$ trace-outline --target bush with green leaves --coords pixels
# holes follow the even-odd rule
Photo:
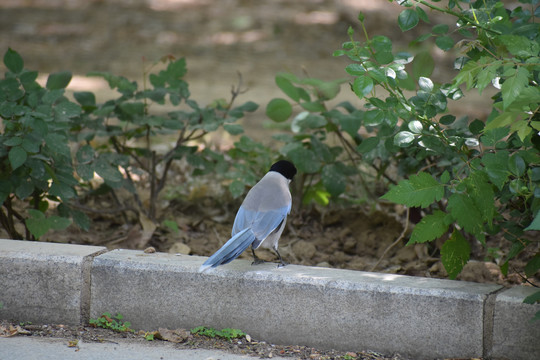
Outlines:
[[[12,49],[8,49],[5,54],[3,60],[7,70],[4,77],[0,82],[0,223],[12,239],[38,238],[51,228],[56,229],[66,228],[71,222],[71,218],[81,227],[88,228],[88,218],[81,212],[69,206],[69,202],[78,196],[76,188],[79,182],[74,176],[74,169],[68,140],[73,122],[78,119],[82,111],[81,107],[64,96],[65,89],[71,79],[71,72],[61,72],[50,74],[44,88],[37,83],[38,72],[24,69],[24,62],[20,55]],[[57,204],[57,213],[47,217],[45,213],[51,204]],[[16,227],[17,222],[24,225],[24,235]],[[18,207],[17,202],[26,204]]]
[[[178,59],[168,56],[161,60],[165,68],[154,73],[148,73],[157,63],[145,71],[143,88],[124,77],[98,71],[88,75],[103,77],[120,96],[98,105],[94,92],[74,92],[72,102],[64,94],[72,76],[70,72],[60,72],[49,75],[45,89],[36,82],[38,72],[24,69],[24,61],[18,53],[10,48],[3,58],[8,71],[0,82],[0,221],[12,239],[37,239],[51,229],[64,229],[73,222],[84,229],[89,229],[90,222],[85,212],[123,213],[126,221],[132,221],[125,215],[131,211],[142,225],[157,221],[158,196],[165,186],[174,160],[185,159],[192,169],[190,176],[212,174],[232,178],[231,191],[237,197],[253,182],[254,160],[249,158],[255,153],[268,151],[248,138],[241,138],[233,156],[237,162],[234,168],[241,170],[229,172],[230,164],[225,155],[206,146],[202,139],[208,134],[222,129],[233,135],[242,134],[243,128],[235,122],[247,112],[254,112],[259,106],[251,101],[235,107],[233,102],[242,91],[241,76],[239,85],[232,88],[231,101],[217,100],[207,106],[201,106],[191,98],[187,82],[183,79],[187,71],[185,59]],[[94,209],[86,206],[86,198],[108,193],[117,205],[107,209]],[[167,141],[172,143],[166,151],[158,152],[155,145],[162,145]],[[25,234],[19,233],[16,223],[24,224]],[[50,215],[47,211],[52,203],[57,214]],[[102,182],[94,182],[95,174],[102,178]],[[150,193],[144,201],[143,193]]]
[[[289,73],[279,73],[275,79],[277,85],[300,109],[290,124],[292,133],[274,135],[274,139],[286,143],[279,151],[284,156],[292,161],[298,167],[302,189],[301,197],[304,204],[314,202],[327,206],[331,198],[336,199],[345,192],[347,181],[358,175],[362,179],[358,162],[360,158],[357,153],[355,141],[359,138],[358,133],[360,125],[357,119],[363,113],[347,102],[340,103],[334,108],[328,109],[327,102],[335,98],[340,91],[341,85],[348,79],[340,79],[332,81],[325,81],[313,78],[301,78]],[[293,106],[288,100],[281,98],[275,98],[270,101],[266,108],[266,115],[276,122],[283,122],[289,119],[293,113]]]
[[[346,102],[328,110],[323,102],[337,95],[336,82],[322,82],[280,74],[276,79],[277,86],[303,110],[292,121],[292,129],[296,134],[277,137],[288,142],[280,151],[303,166],[302,171],[321,180],[311,185],[316,191],[335,198],[343,193],[363,167],[372,166],[377,176],[395,185],[381,198],[410,207],[420,207],[427,215],[415,226],[408,244],[430,242],[447,235],[441,250],[441,258],[450,278],[455,278],[470,258],[472,238],[485,245],[487,236],[504,236],[510,243],[509,252],[498,261],[504,274],[508,272],[509,260],[525,252],[533,253],[525,269],[525,277],[532,277],[540,269],[540,258],[538,232],[540,228],[540,86],[540,30],[538,1],[524,0],[515,9],[506,9],[502,1],[448,1],[442,7],[431,1],[399,1],[404,8],[396,20],[402,31],[412,30],[421,21],[429,23],[428,10],[454,18],[455,26],[436,24],[414,41],[415,46],[423,42],[423,50],[435,46],[444,51],[456,51],[455,75],[445,83],[439,83],[432,78],[435,62],[429,49],[414,53],[394,49],[391,39],[385,36],[370,36],[364,25],[364,14],[358,15],[362,32],[360,40],[352,27],[348,30],[349,40],[333,55],[348,57],[352,62],[344,69],[351,76],[350,87],[363,103],[362,110]],[[448,102],[461,100],[474,89],[482,93],[490,85],[498,90],[492,98],[492,109],[487,119],[457,118],[448,111]],[[294,109],[289,100],[278,98],[267,104],[267,115],[275,121],[286,121]],[[327,140],[330,134],[335,134],[337,146],[332,146]]]
[[[207,106],[201,106],[191,98],[187,83],[183,78],[187,72],[185,59],[165,57],[161,61],[167,63],[166,68],[155,73],[148,74],[149,85],[145,82],[141,90],[134,81],[107,73],[92,73],[88,75],[104,77],[111,89],[117,90],[121,96],[97,105],[94,94],[87,92],[77,92],[73,95],[83,109],[80,125],[71,131],[75,141],[82,143],[76,154],[76,170],[84,181],[90,181],[96,172],[104,181],[100,189],[90,189],[93,191],[114,193],[126,190],[132,194],[132,201],[117,204],[119,210],[131,210],[139,216],[143,214],[152,221],[156,220],[156,206],[159,193],[163,190],[173,161],[185,158],[193,170],[192,176],[207,174],[225,174],[229,167],[224,155],[206,146],[201,150],[195,141],[200,140],[209,133],[222,129],[233,135],[242,134],[243,128],[235,122],[246,113],[255,111],[258,105],[250,101],[234,108],[234,101],[241,91],[241,83],[232,90],[231,101],[218,100]],[[147,202],[143,202],[134,180],[135,176],[142,177],[148,185],[150,194]],[[155,149],[155,144],[163,144],[164,139],[170,139],[170,149],[161,153]],[[165,108],[172,105],[173,109]]]

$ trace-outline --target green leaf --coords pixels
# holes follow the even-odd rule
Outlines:
[[[93,92],[84,91],[82,92],[74,92],[74,94],[73,95],[75,99],[81,106],[86,107],[92,107],[96,106],[96,98]]]
[[[347,180],[345,176],[341,171],[339,167],[335,164],[328,164],[323,167],[321,175],[321,179],[324,186],[333,197],[336,197],[345,192],[346,184]]]
[[[506,109],[517,99],[528,83],[529,79],[529,72],[524,66],[520,66],[515,69],[511,69],[512,75],[507,77],[501,87],[501,91],[503,100],[503,109]]]
[[[405,9],[399,14],[398,19],[398,24],[402,31],[406,31],[410,30],[416,26],[419,22],[419,16],[417,12],[415,10],[411,9]]]
[[[439,121],[440,121],[441,124],[445,125],[449,125],[453,123],[456,119],[457,118],[453,115],[445,115],[441,117]]]
[[[359,146],[358,144],[357,150],[359,153],[364,154],[376,148],[380,141],[378,137],[374,136],[362,140],[362,141]]]
[[[306,205],[314,201],[322,206],[328,206],[331,194],[325,190],[321,182],[320,182],[312,186],[308,187],[304,194],[302,201],[303,204]]]
[[[486,173],[482,171],[474,171],[464,181],[465,186],[466,184],[468,194],[481,214],[483,221],[488,222],[491,226],[492,220],[496,213],[495,202],[495,196],[492,185],[489,183],[489,179]]]
[[[25,222],[28,229],[32,234],[35,238],[39,238],[45,234],[50,228],[49,222],[46,220],[45,216],[41,211],[33,209],[27,209],[30,216]]]
[[[297,102],[299,102],[300,98],[300,93],[298,87],[294,86],[290,80],[286,77],[278,74],[275,78],[276,85],[288,96],[292,99]]]
[[[371,110],[366,112],[364,118],[364,125],[367,126],[377,126],[381,124],[384,120],[384,112],[378,109],[374,109],[376,110]]]
[[[15,190],[15,195],[20,199],[24,199],[31,195],[33,193],[34,189],[34,185],[30,179],[27,179],[29,180],[23,181],[19,184]]]
[[[19,136],[14,136],[10,138],[9,138],[2,143],[4,144],[2,145],[11,147],[21,145],[23,141],[23,139]]]
[[[432,75],[435,65],[434,61],[430,53],[425,51],[419,53],[414,57],[413,64],[413,71],[414,77],[417,81],[421,77],[425,77],[429,78]]]
[[[300,172],[307,173],[316,173],[320,170],[321,164],[315,153],[312,151],[303,147],[301,147],[292,150],[287,153],[287,157],[294,163]]]
[[[16,169],[25,163],[27,159],[27,152],[21,147],[23,146],[16,146],[12,148],[11,148],[8,155],[12,170]]]
[[[361,64],[353,63],[354,64],[350,64],[345,67],[345,71],[349,74],[353,76],[358,76],[363,75],[366,73],[366,69]]]
[[[408,131],[402,131],[398,133],[397,133],[394,138],[394,144],[400,147],[406,147],[410,146],[415,139],[415,135],[412,133]]]
[[[424,77],[420,76],[422,77],[419,77],[418,82],[420,89],[429,93],[433,91],[433,87],[434,87],[432,80],[430,78]]]
[[[523,58],[532,57],[537,57],[540,50],[540,44],[536,41],[532,41],[528,39],[524,36],[512,35],[501,35],[496,38],[503,43],[511,54],[517,57]]]
[[[74,189],[70,186],[66,184],[60,182],[54,181],[49,190],[49,194],[53,196],[56,196],[60,198],[64,201],[66,201],[73,198],[77,196],[77,195]]]
[[[237,198],[241,196],[244,192],[245,188],[245,184],[242,182],[238,180],[233,180],[229,186],[229,190],[233,198]]]
[[[76,117],[80,115],[82,111],[81,107],[77,104],[69,101],[64,101],[54,106],[54,110],[57,115],[57,120],[62,121],[66,121],[70,118],[72,118]]]
[[[315,87],[316,91],[315,92],[319,100],[330,100],[336,97],[340,91],[341,87],[341,83],[346,82],[346,79],[339,79],[332,81],[320,81]]]
[[[483,218],[481,213],[472,199],[467,194],[455,193],[448,198],[448,204],[447,208],[452,216],[463,229],[469,233],[475,235],[481,242],[484,238],[483,233]]]
[[[89,145],[85,145],[81,147],[80,147],[76,154],[76,158],[79,163],[88,163],[92,161],[94,159],[95,153],[94,149]]]
[[[87,215],[84,212],[76,210],[72,210],[72,216],[74,223],[82,229],[86,231],[90,230],[91,221]]]
[[[234,135],[238,135],[244,132],[242,125],[238,124],[224,124],[223,127],[229,134]]]
[[[525,271],[525,275],[528,277],[532,277],[537,273],[540,268],[540,253],[536,253],[534,257],[530,260],[529,260],[524,269]]]
[[[118,168],[118,167],[108,163],[101,155],[95,163],[95,172],[105,180],[109,182],[117,183],[122,181],[123,177]]]
[[[268,104],[266,108],[266,115],[271,119],[276,122],[283,122],[287,120],[291,116],[292,112],[292,108],[291,104],[287,101],[283,99],[279,98],[273,98]]]
[[[24,66],[24,62],[21,56],[15,51],[10,48],[9,47],[5,54],[3,60],[6,67],[12,72],[16,74],[18,74],[23,71]]]
[[[522,157],[517,154],[513,154],[509,159],[508,164],[508,169],[515,175],[519,177],[520,177],[525,173],[526,169],[526,164]]]
[[[447,214],[439,210],[435,210],[433,214],[424,216],[420,222],[416,224],[412,233],[409,242],[406,244],[409,245],[416,243],[422,243],[426,242],[431,241],[440,237],[445,234],[448,229],[448,225],[445,221]]]
[[[441,200],[444,195],[444,185],[440,184],[429,174],[421,171],[418,175],[413,175],[407,180],[403,180],[393,187],[384,195],[380,198],[411,207],[417,207],[419,206],[425,208],[431,205],[433,202]]]
[[[167,71],[166,71],[168,76],[174,79],[178,79],[183,77],[187,72],[186,62],[185,58],[181,58],[177,60],[170,63],[167,67]]]
[[[454,40],[449,36],[440,36],[435,39],[435,42],[437,46],[438,47],[442,50],[444,51],[448,51],[452,49],[454,45]]]
[[[524,230],[528,231],[539,230],[540,230],[540,211],[538,211],[535,217],[529,226],[527,226]]]
[[[235,108],[237,110],[244,112],[253,112],[257,110],[259,106],[258,104],[252,101],[249,101]]]
[[[441,35],[446,34],[449,30],[449,26],[445,24],[440,24],[433,26],[432,31],[433,34],[436,34]]]
[[[49,228],[56,230],[62,230],[68,227],[72,222],[69,218],[62,217],[54,215],[47,219],[49,224]]]
[[[316,101],[312,101],[310,102],[304,102],[300,103],[301,107],[308,111],[313,112],[321,112],[326,110],[326,109],[323,103]]]
[[[140,102],[125,102],[120,104],[120,107],[126,114],[134,116],[143,116],[145,112],[145,107],[144,103]]]
[[[495,128],[491,130],[486,130],[485,129],[483,137],[482,135],[480,141],[486,146],[494,146],[509,134],[509,128],[505,127],[501,127],[499,128]]]
[[[502,127],[507,126],[513,123],[516,118],[517,117],[522,115],[522,113],[517,111],[504,111],[489,121],[486,125],[485,130],[490,130]]]
[[[373,80],[368,76],[359,76],[354,80],[353,85],[353,90],[357,97],[361,99],[368,95],[373,89],[374,83],[373,85]]]
[[[540,302],[540,289],[532,294],[526,297],[523,301],[523,303],[530,304],[534,304],[538,302]]]
[[[504,186],[508,177],[510,174],[508,167],[508,161],[509,155],[508,151],[499,151],[495,153],[486,153],[482,158],[482,162],[486,169],[487,174],[492,182],[501,190]]]
[[[471,250],[470,245],[466,239],[455,229],[451,236],[443,245],[441,249],[441,260],[448,274],[450,279],[455,279],[468,261],[470,257],[470,252]]]
[[[57,90],[66,88],[72,78],[72,76],[71,72],[67,71],[60,71],[62,72],[51,73],[48,78],[46,84],[46,88],[50,90]]]

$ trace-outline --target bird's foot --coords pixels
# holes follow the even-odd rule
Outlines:
[[[266,263],[266,261],[259,258],[258,258],[254,259],[254,260],[251,265],[253,266],[254,265],[258,265]]]
[[[288,265],[290,264],[282,261],[276,266],[279,268],[286,267],[284,266]]]

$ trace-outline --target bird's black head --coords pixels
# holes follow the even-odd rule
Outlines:
[[[297,172],[297,170],[295,166],[290,162],[286,160],[280,160],[272,165],[270,169],[270,171],[275,171],[279,173],[285,177],[290,180],[293,180],[294,177]]]

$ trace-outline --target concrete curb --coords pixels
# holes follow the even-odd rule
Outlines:
[[[175,328],[191,328],[202,325],[218,328],[240,328],[256,338],[279,344],[295,344],[346,350],[374,350],[389,354],[396,353],[414,358],[483,358],[535,359],[540,353],[540,322],[529,321],[540,308],[540,304],[524,305],[521,300],[536,290],[529,287],[504,288],[494,285],[292,265],[278,269],[272,264],[251,267],[249,261],[238,260],[203,274],[197,272],[205,258],[128,250],[107,251],[101,247],[53,244],[23,241],[0,240],[0,318],[22,321],[75,324],[86,323],[90,317],[98,317],[104,312],[121,313],[136,329]]]

